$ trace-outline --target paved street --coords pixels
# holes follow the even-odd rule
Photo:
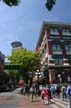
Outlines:
[[[34,102],[31,102],[31,97],[29,96],[30,97],[26,96],[22,96],[21,93],[20,95],[18,91],[16,92],[17,91],[14,92],[0,93],[0,108],[67,108],[68,104],[68,102],[64,102],[60,99],[55,98],[52,100],[52,104],[48,105],[45,105],[43,100],[41,100],[37,97],[38,98],[34,98]]]
[[[31,102],[31,97],[23,96],[21,94],[17,94],[13,92],[12,93],[8,92],[10,93],[1,93],[0,96],[0,108],[45,108],[47,107],[43,104],[44,103],[37,98],[33,100],[35,101],[33,102]],[[48,106],[47,108],[49,108]]]

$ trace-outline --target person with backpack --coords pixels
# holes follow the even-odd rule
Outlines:
[[[69,99],[69,103],[68,108],[71,108],[71,83],[69,83],[69,86],[68,84],[66,93],[67,94]]]

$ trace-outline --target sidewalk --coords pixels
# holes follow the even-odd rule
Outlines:
[[[39,99],[41,98],[35,97],[37,98],[34,97],[33,103],[30,95],[29,97],[27,96],[23,96],[20,98],[20,102],[18,103],[18,107],[16,108],[52,108],[48,105],[45,105],[43,101],[41,100]]]
[[[0,94],[0,108],[52,108],[48,105],[44,105],[44,102],[37,97],[33,99],[35,100],[32,102],[31,96],[27,96],[26,94],[26,96],[19,94],[17,94],[13,92],[8,92],[10,93],[4,93]]]
[[[38,97],[34,98],[34,99],[33,103],[30,95],[29,97],[27,96],[20,96],[22,97],[18,99],[20,100],[18,103],[18,107],[16,108],[24,108],[22,107],[27,108],[67,108],[68,106],[68,102],[66,101],[62,101],[62,99],[57,98],[53,98],[51,104],[47,105],[44,104],[44,100],[40,100],[40,98]]]
[[[60,98],[53,98],[51,104],[47,105],[44,104],[44,100],[41,99],[41,101],[39,97],[34,98],[36,97],[34,97],[33,102],[32,101],[31,96],[27,96],[26,94],[26,96],[19,94],[21,93],[12,92],[8,92],[6,93],[1,93],[0,96],[0,108],[67,108],[68,106],[68,102],[66,101],[62,101],[62,99]]]

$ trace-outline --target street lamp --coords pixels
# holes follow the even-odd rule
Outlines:
[[[41,76],[41,71],[40,73],[38,69],[37,72],[35,74],[36,76],[35,77],[37,78],[38,82],[38,91],[39,89],[39,79]]]

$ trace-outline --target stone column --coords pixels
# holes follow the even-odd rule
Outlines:
[[[55,70],[53,69],[49,69],[49,83],[52,84],[56,84],[56,79]]]

